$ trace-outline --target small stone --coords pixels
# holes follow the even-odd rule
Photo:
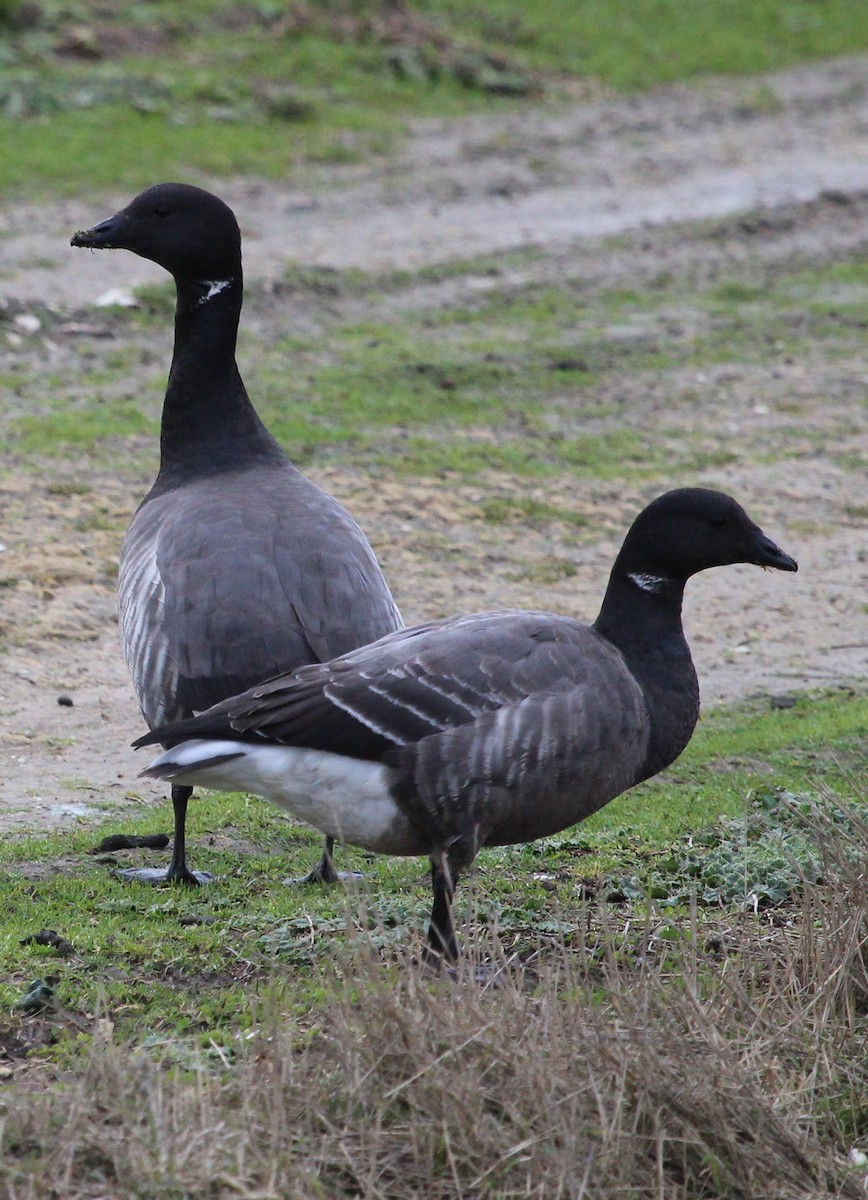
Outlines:
[[[552,370],[570,372],[589,373],[589,368],[588,364],[585,359],[577,357],[566,357],[553,360],[549,365]]]
[[[32,1015],[52,1010],[55,1006],[55,998],[53,988],[48,981],[36,979],[31,984],[25,995],[15,1003],[14,1007],[29,1015]]]
[[[797,701],[795,697],[788,693],[771,696],[770,704],[773,709],[790,709],[796,706]]]
[[[74,704],[72,697],[66,694],[62,694],[57,697],[58,706],[73,708]]]
[[[127,289],[120,287],[114,287],[103,293],[93,302],[96,307],[138,307],[138,302],[132,292]]]
[[[22,313],[15,316],[14,321],[15,327],[25,333],[30,334],[38,332],[42,327],[42,323],[40,319],[32,314]]]

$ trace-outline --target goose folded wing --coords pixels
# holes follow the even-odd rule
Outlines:
[[[473,724],[446,730],[387,752],[386,761],[396,769],[395,794],[415,823],[443,846],[463,839],[468,858],[482,845],[513,844],[552,834],[583,819],[644,777],[651,731],[643,691],[611,646],[576,663],[572,686],[539,690],[519,701],[480,715]]]
[[[270,498],[272,543],[271,556],[276,568],[283,599],[291,606],[315,659],[323,663],[371,642],[401,627],[401,618],[371,547],[361,529],[341,505],[304,477],[297,474],[291,504],[287,504],[283,483]],[[274,619],[279,619],[281,605],[279,599]]]
[[[563,691],[587,670],[585,660],[602,640],[585,626],[547,614],[496,611],[400,631],[328,663],[311,665],[265,682],[189,721],[158,731],[150,740],[173,744],[190,737],[241,737],[298,745],[369,759],[381,759],[391,747],[414,743],[445,730],[473,724],[479,716],[519,702],[538,691]]]
[[[252,690],[254,701],[248,713],[236,716],[236,727],[254,731],[273,740],[356,754],[342,743],[349,726],[338,714],[369,730],[375,739],[376,757],[380,757],[386,745],[406,745],[446,729],[469,725],[482,714],[519,701],[539,689],[566,688],[581,663],[589,639],[598,640],[589,630],[563,618],[540,614],[509,611],[478,614],[398,632],[329,663],[303,668],[289,678],[273,680]]]

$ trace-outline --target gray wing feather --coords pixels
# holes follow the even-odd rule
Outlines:
[[[142,712],[150,728],[184,715],[176,701],[178,677],[177,665],[170,653],[168,640],[163,625],[165,590],[157,564],[156,543],[146,523],[134,521],[127,534],[122,550],[118,584],[119,618],[124,654]]]
[[[373,757],[380,755],[383,743],[402,745],[475,720],[481,714],[521,700],[541,688],[565,689],[571,685],[573,671],[582,657],[573,643],[584,635],[601,642],[588,628],[550,614],[505,611],[479,614],[400,631],[328,663],[303,668],[294,674],[265,682],[225,706],[237,731],[255,732],[275,740]],[[367,747],[359,736],[360,725],[373,734]]]
[[[398,795],[416,824],[448,839],[466,837],[476,845],[510,844],[545,836],[585,818],[641,779],[650,737],[650,724],[641,688],[624,665],[607,656],[591,655],[572,689],[535,694],[494,713],[484,713],[472,726],[449,730],[401,748],[393,758],[399,772]]]
[[[328,684],[328,697],[362,720],[374,710],[384,717],[394,742],[401,744],[447,728],[465,725],[486,712],[500,711],[540,691],[570,689],[583,676],[589,645],[609,646],[591,630],[573,621],[545,613],[503,611],[458,618],[428,629],[384,639],[376,648],[363,648],[334,664]]]
[[[602,704],[611,703],[611,687],[641,696],[641,691],[615,648],[592,629],[567,618],[544,613],[501,611],[474,615],[400,631],[328,663],[313,665],[265,682],[217,707],[210,716],[209,733],[241,733],[297,745],[378,758],[390,747],[412,746],[453,729],[480,728],[481,717],[491,716],[492,736],[474,743],[476,755],[493,755],[508,745],[511,760],[538,726],[545,740],[552,715],[543,703],[545,697],[595,690]],[[544,705],[532,727],[523,716],[539,703]],[[473,768],[485,773],[489,768],[482,759]]]
[[[148,499],[133,518],[122,557],[120,587],[125,648],[143,711],[151,727],[160,711],[172,716],[200,711],[268,676],[338,655],[401,627],[400,615],[365,536],[341,505],[292,468],[218,477]]]

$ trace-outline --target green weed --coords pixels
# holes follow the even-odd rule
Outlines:
[[[603,480],[689,476],[733,463],[735,449],[688,420],[697,395],[690,372],[725,363],[765,365],[772,358],[798,357],[809,340],[814,355],[858,355],[868,317],[866,264],[855,262],[785,270],[762,283],[736,278],[688,292],[674,279],[650,292],[578,290],[573,283],[517,286],[488,296],[471,309],[437,304],[379,317],[378,277],[356,272],[303,274],[288,286],[305,289],[312,305],[320,305],[328,337],[273,334],[274,312],[254,288],[248,306],[261,324],[242,323],[238,360],[254,401],[274,433],[300,463],[326,458],[376,469],[385,464],[401,475],[476,477],[504,472],[527,479],[574,473]],[[8,443],[23,456],[62,455],[64,445],[90,449],[100,457],[112,438],[132,439],[154,435],[168,363],[173,290],[169,282],[139,290],[140,308],[106,314],[115,341],[79,344],[78,396],[70,406],[67,375],[31,366],[26,347],[10,359],[5,375],[9,392],[22,402],[0,416]],[[742,429],[738,454],[761,462],[810,456],[831,437],[841,443],[828,449],[842,469],[859,472],[864,465],[853,441],[858,432],[855,416],[818,427],[796,420]],[[332,310],[332,298],[356,314],[359,295],[370,305],[371,318],[362,322]],[[131,397],[126,376],[145,364],[148,384]],[[800,416],[798,398],[780,396],[780,412]],[[152,343],[158,330],[162,340],[161,362]],[[411,286],[411,273],[404,273],[402,287]]]
[[[553,522],[562,522],[575,528],[582,528],[588,526],[588,519],[584,514],[566,509],[532,497],[512,496],[494,496],[483,501],[481,508],[484,519],[495,524],[506,524],[517,521],[535,527],[544,526]]]
[[[17,417],[9,423],[9,435],[11,444],[22,451],[37,456],[61,457],[72,448],[89,448],[107,439],[125,438],[146,433],[155,434],[154,423],[143,415],[132,400],[107,403],[71,412],[56,411],[37,416]]]

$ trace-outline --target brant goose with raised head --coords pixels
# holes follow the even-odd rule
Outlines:
[[[129,250],[160,265],[174,277],[177,292],[174,351],[162,415],[159,474],[131,521],[122,549],[119,579],[119,606],[124,651],[144,717],[151,728],[195,714],[273,674],[336,657],[403,627],[400,615],[367,538],[344,508],[294,467],[261,421],[249,399],[234,358],[243,291],[240,231],[233,212],[219,198],[197,187],[166,182],[147,189],[114,216],[72,237],[72,246]],[[185,846],[186,807],[193,788],[181,782],[172,786],[174,845],[169,871],[127,871],[127,878],[203,882],[211,876],[187,870]],[[329,839],[321,862],[308,878],[335,879]]]
[[[616,796],[669,765],[687,745],[699,715],[699,689],[680,617],[686,579],[703,569],[741,562],[796,572],[797,563],[775,545],[729,495],[702,489],[677,489],[657,498],[636,518],[615,561],[599,616],[591,627],[548,612],[490,611],[407,629],[340,658],[265,682],[189,721],[156,730],[134,744],[171,747],[144,770],[146,776],[209,787],[257,792],[333,837],[381,853],[431,856],[434,897],[427,955],[454,961],[458,953],[451,908],[456,879],[483,846],[518,843],[550,835],[587,817]]]

